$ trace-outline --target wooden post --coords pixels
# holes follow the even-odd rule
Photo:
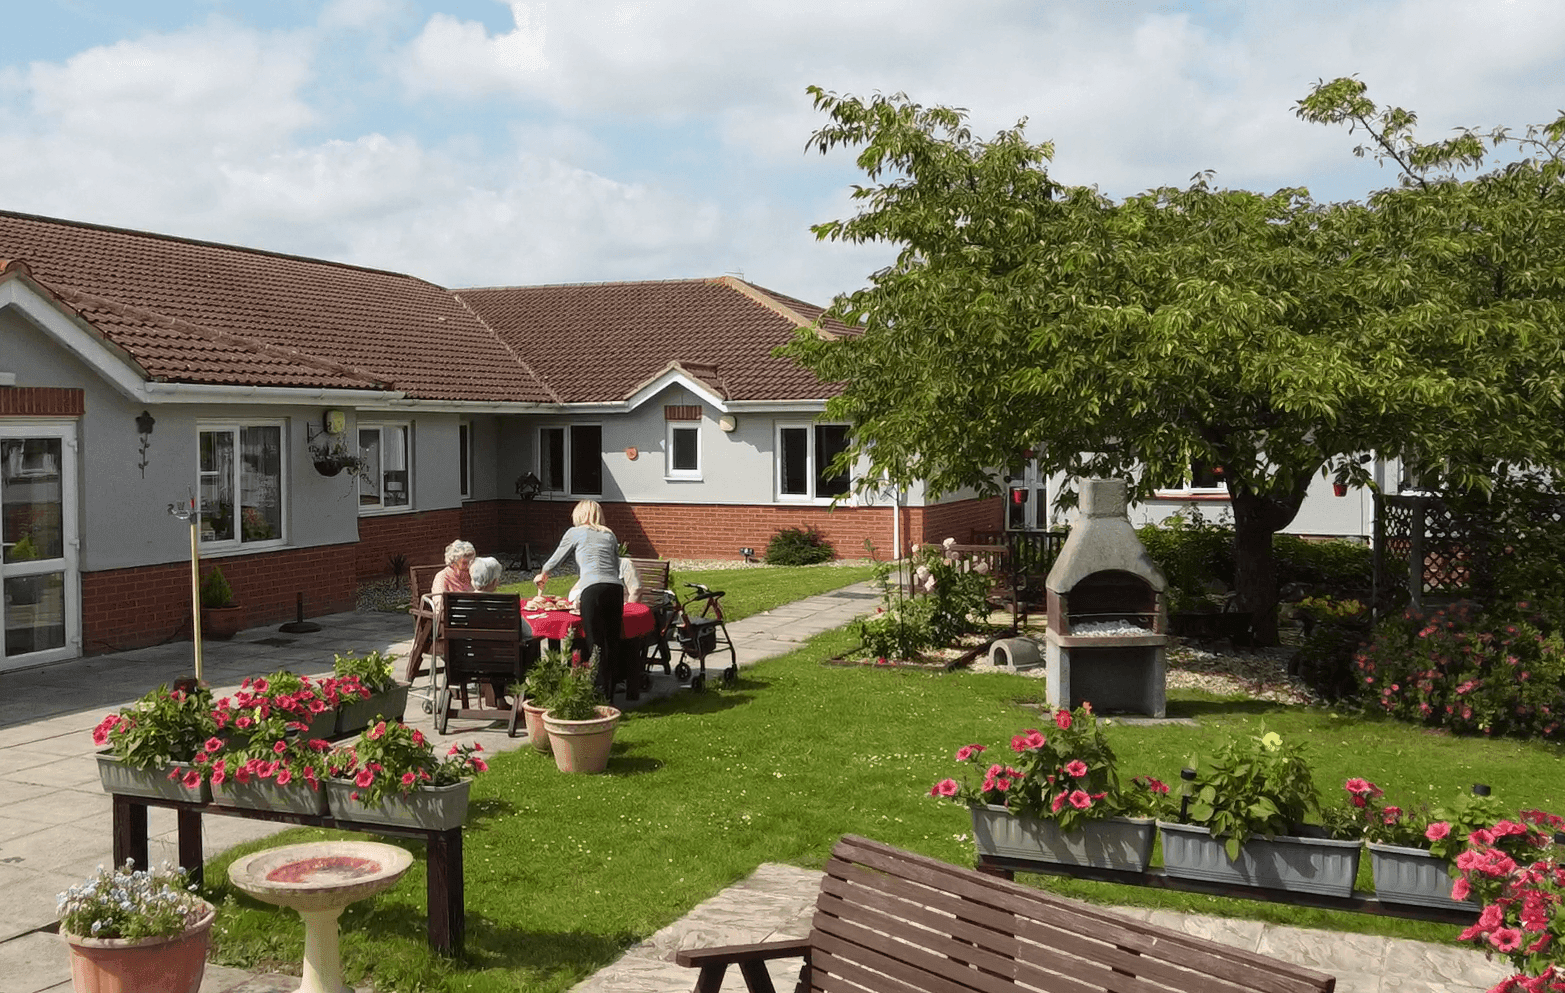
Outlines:
[[[427,890],[428,934],[431,946],[444,954],[455,955],[462,953],[465,937],[465,907],[462,827],[457,827],[446,831],[430,832],[427,843]]]
[[[112,798],[112,838],[113,858],[116,866],[122,866],[127,858],[134,860],[137,869],[146,869],[148,865],[148,811],[146,805],[129,796],[114,794]]]
[[[176,810],[178,857],[180,867],[185,870],[191,883],[200,886],[204,883],[204,853],[202,845],[202,814],[200,810],[181,808]]]

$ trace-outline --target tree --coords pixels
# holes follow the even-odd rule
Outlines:
[[[1057,184],[1046,173],[1053,146],[1028,142],[1023,121],[985,141],[972,136],[960,109],[920,106],[901,94],[862,99],[811,89],[816,106],[832,119],[809,142],[821,152],[852,146],[870,184],[854,187],[855,216],[815,226],[818,239],[897,244],[898,256],[862,289],[836,298],[829,313],[860,333],[798,336],[784,351],[844,390],[828,404],[828,415],[854,424],[847,460],[868,458],[871,479],[906,485],[921,479],[935,495],[967,486],[996,493],[995,471],[1031,448],[1047,471],[1128,477],[1140,497],[1185,477],[1193,460],[1222,467],[1235,521],[1236,592],[1241,609],[1255,613],[1259,638],[1275,642],[1277,595],[1270,536],[1291,522],[1316,474],[1367,484],[1361,453],[1417,451],[1424,460],[1450,459],[1454,473],[1471,482],[1504,460],[1554,465],[1565,462],[1561,436],[1560,237],[1547,247],[1531,239],[1560,233],[1559,176],[1546,165],[1516,167],[1463,183],[1444,176],[1380,193],[1368,203],[1317,204],[1303,188],[1266,193],[1214,188],[1210,173],[1115,202],[1092,188]],[[1472,163],[1470,144],[1442,159],[1411,140],[1404,128],[1389,139],[1415,170]],[[1508,309],[1485,297],[1476,254],[1487,248],[1489,262],[1504,269]],[[1516,201],[1528,184],[1510,178],[1519,169],[1549,202],[1547,221]],[[1301,110],[1326,121],[1333,103],[1333,83],[1318,87]],[[1460,223],[1448,214],[1450,196],[1467,206]],[[1375,110],[1356,103],[1353,121],[1375,120]],[[1560,137],[1529,133],[1553,151]]]

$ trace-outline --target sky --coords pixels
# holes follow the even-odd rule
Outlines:
[[[804,91],[809,84],[854,96],[903,92],[917,102],[965,107],[983,136],[1027,118],[1030,139],[1056,143],[1053,178],[1120,197],[1215,170],[1218,185],[1263,190],[1305,185],[1320,200],[1361,199],[1396,176],[1351,153],[1358,136],[1296,119],[1292,108],[1316,80],[1357,74],[1373,99],[1418,111],[1421,136],[1431,140],[1460,125],[1521,127],[1554,120],[1565,106],[1565,5],[1555,0],[1213,0],[1209,2],[837,0],[534,3],[466,0],[4,0],[6,31],[0,50],[0,209],[199,238],[404,272],[450,287],[722,276],[724,272],[817,303],[864,285],[893,249],[817,242],[810,225],[851,215],[850,185],[862,179],[849,152],[807,152],[808,137],[826,122]]]

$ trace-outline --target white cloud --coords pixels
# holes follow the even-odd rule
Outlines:
[[[481,24],[458,20],[444,14],[434,14],[418,37],[409,45],[403,65],[403,79],[412,92],[441,92],[469,96],[522,87],[528,77],[550,68],[546,52],[545,5],[514,2],[509,4],[516,27],[510,32],[492,37]]]
[[[385,23],[405,4],[399,0],[329,0],[317,18],[317,23],[324,28],[360,29],[374,27]]]

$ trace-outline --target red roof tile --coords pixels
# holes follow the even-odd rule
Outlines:
[[[715,279],[464,289],[455,293],[520,354],[526,355],[534,370],[557,391],[563,402],[611,402],[623,400],[674,363],[730,400],[817,400],[836,392],[790,360],[772,357],[772,350],[790,339],[801,323],[817,319],[822,308],[728,277]],[[841,324],[827,323],[828,331],[849,332]]]
[[[405,275],[216,244],[0,211],[0,257],[24,261],[38,282],[67,299],[78,293],[98,300],[101,308],[83,315],[152,374],[183,382],[290,386],[295,385],[364,385],[367,378],[425,399],[548,402],[554,398],[510,349],[443,288]],[[112,314],[104,305],[133,307],[134,317]]]

